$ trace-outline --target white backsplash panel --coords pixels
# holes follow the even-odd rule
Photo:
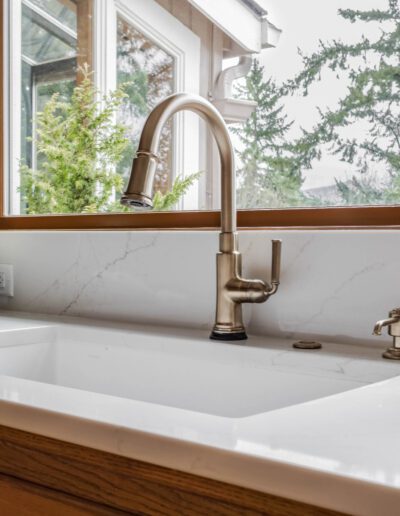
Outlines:
[[[211,328],[214,319],[215,299],[215,255],[218,249],[218,232],[155,231],[71,232],[4,232],[0,233],[0,262],[14,265],[15,297],[1,302],[4,309],[29,312],[73,315],[112,320],[198,328]],[[318,338],[339,342],[380,342],[371,334],[375,321],[386,316],[389,310],[400,305],[400,234],[397,230],[369,231],[296,231],[240,231],[239,246],[243,255],[244,277],[270,279],[271,238],[283,239],[281,283],[278,293],[263,304],[245,306],[245,320],[249,332],[295,338]],[[382,349],[390,340],[381,337]]]

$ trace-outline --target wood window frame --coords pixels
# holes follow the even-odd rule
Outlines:
[[[69,215],[12,216],[5,214],[5,152],[4,137],[5,110],[4,99],[5,86],[4,82],[5,51],[4,38],[0,38],[0,96],[2,100],[0,107],[1,136],[0,141],[0,230],[122,230],[126,229],[139,230],[159,229],[166,230],[217,229],[220,225],[220,211],[197,211],[107,214]],[[238,210],[238,229],[284,228],[303,229],[317,228],[322,229],[385,229],[400,228],[400,206],[370,206],[364,207],[301,208],[250,210]],[[4,27],[4,4],[6,0],[0,0],[0,27]]]

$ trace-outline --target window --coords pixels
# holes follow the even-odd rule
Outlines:
[[[146,117],[152,108],[164,98],[174,92],[175,61],[173,57],[149,39],[131,24],[122,17],[118,15],[117,24],[117,86],[128,84],[126,91],[128,96],[118,114],[119,122],[129,129],[129,144],[118,166],[120,172],[126,179],[130,172],[132,160],[136,150],[140,136],[140,131]],[[174,146],[172,121],[165,127],[160,144],[160,166],[157,171],[154,188],[164,194],[171,186],[172,181],[171,172],[173,167],[172,150]]]
[[[21,205],[18,191],[20,184],[18,171],[19,163],[23,162],[31,168],[37,165],[37,154],[34,143],[36,135],[35,131],[34,114],[42,109],[52,94],[57,93],[66,100],[70,98],[77,66],[77,44],[76,33],[77,17],[75,4],[63,5],[58,1],[28,0],[20,4],[16,1],[10,5],[10,13],[20,26],[19,37],[10,28],[10,47],[19,55],[19,59],[10,62],[10,71],[16,79],[9,87],[10,103],[18,109],[10,109],[10,125],[14,128],[10,142],[10,167],[12,171],[9,178],[10,188],[14,193],[9,200],[11,212],[19,212],[25,208]]]
[[[296,2],[281,0],[270,4],[269,13],[282,29],[281,39],[276,49],[261,53],[256,59],[251,70],[238,89],[239,96],[258,103],[257,110],[244,125],[237,127],[235,133],[239,160],[238,183],[238,203],[241,208],[283,208],[301,206],[315,207],[371,205],[400,205],[400,191],[397,186],[400,178],[399,69],[399,47],[398,26],[400,19],[400,4],[395,0],[341,0]]]
[[[162,199],[171,189],[179,193],[173,202],[155,206],[169,213],[131,214],[119,204],[146,116],[159,101],[177,90],[199,94],[213,102],[229,125],[236,153],[239,226],[399,225],[400,221],[400,201],[399,50],[396,30],[400,21],[400,9],[396,0],[332,0],[326,5],[317,0],[294,5],[292,0],[221,0],[215,3],[202,0],[2,0],[5,55],[3,66],[4,190],[2,227],[122,227],[212,227],[217,226],[220,191],[219,160],[213,140],[204,124],[193,113],[180,113],[164,128],[154,189]]]
[[[199,38],[153,0],[17,0],[7,3],[10,30],[9,63],[9,99],[15,109],[9,110],[9,147],[8,210],[11,215],[34,215],[72,213],[110,213],[124,210],[118,201],[129,174],[142,126],[149,112],[160,100],[176,91],[199,92],[200,52]],[[164,129],[161,146],[161,160],[154,189],[165,195],[177,180],[199,171],[198,119],[192,115],[181,114]],[[194,179],[192,189],[187,188],[179,203],[181,208],[198,204],[197,186]],[[14,141],[19,132],[19,143]],[[102,121],[100,114],[107,116]]]

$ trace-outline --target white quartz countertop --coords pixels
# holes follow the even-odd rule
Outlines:
[[[357,515],[385,516],[400,514],[400,363],[380,359],[384,345],[379,341],[376,347],[325,344],[320,355],[292,354],[283,339],[251,337],[248,344],[249,354],[265,349],[280,372],[301,367],[295,360],[302,360],[304,374],[336,378],[344,375],[357,386],[352,390],[262,413],[251,414],[244,417],[228,417],[103,394],[0,374],[0,424],[203,476],[346,513]],[[92,328],[139,333],[146,329],[124,325],[99,323],[68,318],[33,318],[5,312],[0,318],[0,348],[7,345],[7,334],[18,332],[22,343],[32,328],[37,330],[37,338],[55,328],[73,328],[76,333]],[[166,335],[189,338],[192,333],[181,330],[166,329]],[[207,332],[197,332],[192,337],[199,347],[201,338],[208,347]],[[324,353],[336,356],[334,368],[326,362]],[[216,346],[216,360],[223,351]]]

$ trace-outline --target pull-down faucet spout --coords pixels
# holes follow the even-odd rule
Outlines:
[[[281,242],[277,240],[273,241],[272,285],[259,280],[246,280],[241,278],[241,257],[237,247],[236,216],[236,204],[234,152],[227,127],[221,115],[211,103],[199,96],[179,93],[170,96],[156,106],[149,115],[143,128],[136,156],[133,162],[130,179],[126,191],[122,197],[121,202],[126,205],[148,209],[152,207],[153,184],[155,172],[159,159],[157,155],[159,147],[161,132],[167,121],[176,113],[183,110],[193,111],[206,121],[212,132],[218,147],[221,165],[221,219],[220,252],[217,256],[217,300],[216,319],[211,338],[221,340],[241,340],[247,338],[242,320],[242,302],[264,302],[277,290],[279,283]]]
[[[122,198],[124,204],[148,208],[152,208],[152,195],[154,175],[159,160],[157,156],[162,129],[167,121],[176,113],[183,110],[189,110],[194,112],[204,119],[214,135],[218,147],[221,164],[221,224],[223,233],[233,233],[236,229],[236,215],[234,179],[234,154],[228,130],[224,121],[218,111],[207,101],[199,96],[194,96],[181,93],[172,95],[157,105],[149,115],[142,132],[136,157],[133,162],[131,175],[127,190]]]

